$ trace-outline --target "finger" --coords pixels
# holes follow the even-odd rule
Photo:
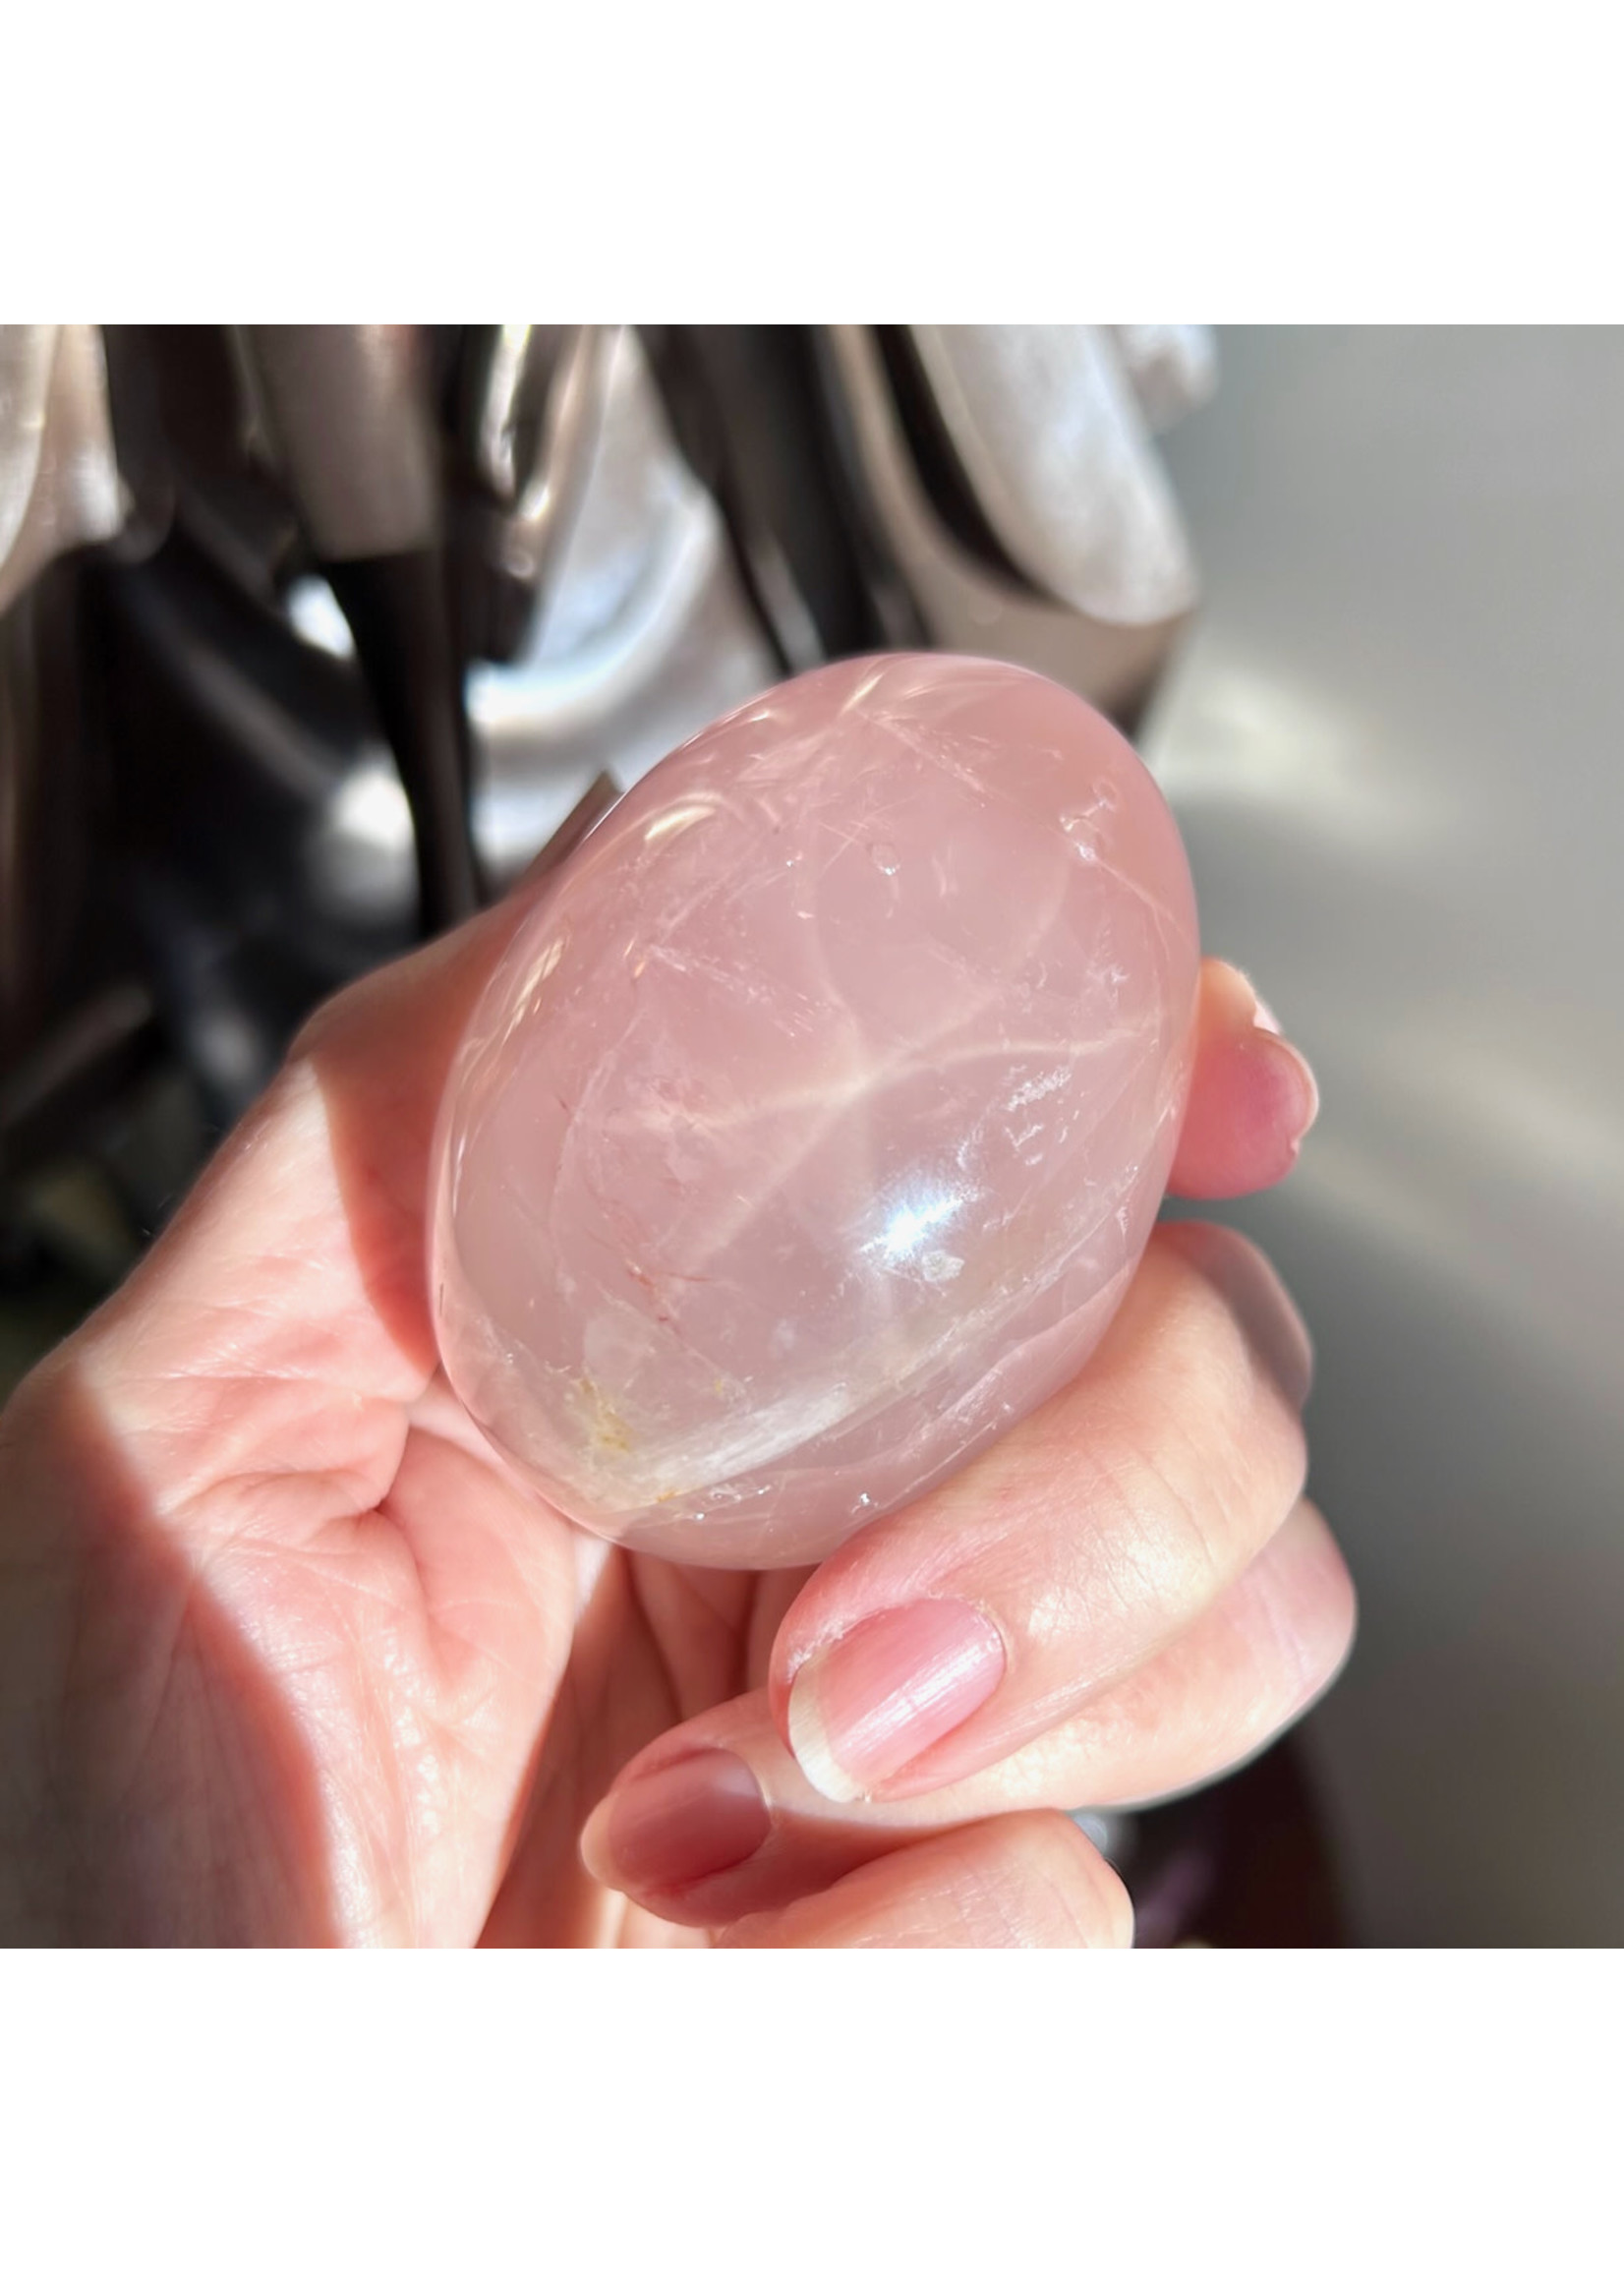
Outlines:
[[[723,1948],[897,1949],[1127,1948],[1131,1940],[1131,1910],[1125,1889],[1081,1833],[1063,1815],[1035,1813],[962,1827],[853,1870],[832,1887],[772,1912],[748,1918],[718,1936]]]
[[[582,1851],[595,1874],[669,1920],[711,1925],[795,1899],[876,1856],[956,1824],[1037,1807],[1069,1810],[1142,1803],[1201,1784],[1255,1754],[1323,1693],[1348,1656],[1355,1616],[1353,1584],[1318,1512],[1303,1502],[1240,1581],[1163,1651],[1028,1746],[958,1783],[916,1798],[839,1804],[810,1786],[781,1739],[762,1690],[734,1700],[666,1734],[626,1767],[586,1827]]]
[[[1172,1798],[1233,1773],[1272,1744],[1327,1692],[1349,1660],[1357,1624],[1357,1596],[1349,1570],[1321,1514],[1305,1499],[1236,1584],[1166,1648],[1089,1702],[1079,1715],[958,1788],[963,1807],[1011,1806],[1040,1794],[1067,1808],[1142,1806]]]
[[[1196,1052],[1189,1102],[1169,1188],[1182,1196],[1200,1199],[1234,1197],[1270,1187],[1289,1173],[1318,1110],[1317,1086],[1307,1063],[1285,1038],[1247,978],[1232,965],[1209,958],[1202,963],[1196,1024]]]
[[[786,1613],[776,1639],[768,1685],[776,1722],[812,1782],[834,1798],[917,1792],[955,1781],[1015,1751],[1157,1651],[1239,1577],[1293,1508],[1304,1484],[1305,1453],[1299,1409],[1310,1376],[1307,1339],[1275,1273],[1250,1243],[1220,1227],[1184,1223],[1159,1229],[1108,1336],[1084,1372],[1020,1428],[923,1499],[857,1536],[816,1573]]]

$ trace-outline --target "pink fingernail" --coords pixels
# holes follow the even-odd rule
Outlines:
[[[1299,1090],[1299,1105],[1293,1120],[1293,1134],[1299,1144],[1312,1128],[1319,1112],[1318,1085],[1310,1065],[1301,1052],[1281,1035],[1275,1033],[1273,1047],[1290,1061]]]
[[[1243,975],[1252,997],[1252,1022],[1255,1029],[1269,1037],[1273,1045],[1290,1064],[1298,1093],[1298,1105],[1292,1118],[1294,1137],[1299,1144],[1312,1127],[1319,1110],[1318,1086],[1312,1070],[1305,1056],[1285,1037],[1280,1020],[1249,980]]]
[[[876,1792],[970,1717],[998,1688],[1006,1666],[1003,1639],[985,1614],[962,1603],[928,1599],[879,1614],[861,1623],[803,1665],[793,1679],[788,1702],[788,1728],[795,1757],[810,1784],[827,1797],[843,1803]]]
[[[611,1792],[589,1826],[582,1845],[590,1869],[628,1893],[677,1890],[741,1864],[758,1851],[771,1828],[770,1814],[759,1783],[747,1764],[731,1752],[715,1747],[663,1766]]]

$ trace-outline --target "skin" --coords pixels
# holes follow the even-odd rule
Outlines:
[[[1126,1893],[1063,1810],[1166,1794],[1254,1752],[1333,1677],[1353,1634],[1353,1591],[1323,1523],[1302,1500],[1307,1341],[1268,1264],[1234,1234],[1194,1225],[1159,1229],[1118,1322],[1082,1378],[945,1487],[861,1535],[816,1573],[731,1574],[676,1568],[590,1541],[505,1475],[438,1377],[423,1275],[423,1217],[433,1118],[459,1031],[535,887],[327,1005],[131,1280],[20,1388],[0,1422],[0,1938],[16,1943],[351,1944],[1124,1945],[1131,1936]],[[884,1792],[841,1805],[812,1790],[786,1746],[788,1682],[819,1645],[881,1608],[943,1591],[973,1600],[998,1623],[1009,1662],[997,1694]],[[1287,1173],[1314,1109],[1311,1078],[1229,966],[1204,967],[1198,1065],[1175,1187],[1199,1198],[1257,1189]],[[716,1745],[749,1764],[772,1808],[772,1834],[749,1862],[692,1885],[613,1887],[617,1798],[671,1758]]]

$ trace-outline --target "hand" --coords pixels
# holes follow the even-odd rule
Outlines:
[[[1240,1238],[1207,1226],[1161,1228],[1109,1338],[1076,1383],[948,1485],[861,1535],[814,1574],[726,1574],[669,1566],[590,1541],[507,1477],[437,1375],[423,1274],[423,1213],[433,1118],[462,1023],[524,907],[523,895],[330,1003],[127,1285],[19,1390],[0,1425],[0,1936],[8,1940],[181,1943],[1124,1942],[1130,1925],[1123,1889],[1061,1810],[1151,1797],[1210,1777],[1257,1747],[1322,1688],[1348,1648],[1352,1590],[1322,1522],[1300,1500],[1307,1343],[1269,1266]],[[1198,1063],[1176,1184],[1198,1197],[1257,1188],[1285,1173],[1313,1111],[1307,1069],[1263,1023],[1239,973],[1205,966]]]

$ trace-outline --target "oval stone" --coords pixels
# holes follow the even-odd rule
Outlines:
[[[432,1297],[444,1371],[475,1421],[547,1498],[590,1530],[674,1559],[755,1568],[811,1562],[957,1466],[1061,1386],[1088,1359],[1124,1294],[1161,1201],[1188,1091],[1198,954],[1192,884],[1173,817],[1130,744],[1077,697],[1030,671],[957,657],[901,655],[840,664],[788,682],[721,721],[656,767],[599,825],[543,894],[487,988],[462,1045],[439,1119],[432,1214]]]

